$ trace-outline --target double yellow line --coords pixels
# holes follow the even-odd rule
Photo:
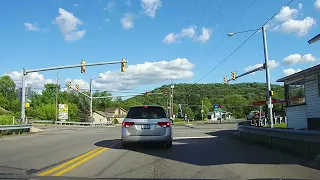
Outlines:
[[[54,174],[51,176],[60,176],[66,173],[84,163],[88,161],[94,157],[108,150],[110,148],[99,147],[79,156],[60,165],[48,170],[37,175],[40,176],[46,176],[52,174]],[[113,146],[120,142],[121,141],[117,140],[105,145],[103,146]]]

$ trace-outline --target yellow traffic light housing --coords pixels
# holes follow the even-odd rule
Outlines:
[[[147,92],[145,94],[148,98],[148,92]]]
[[[236,80],[236,72],[231,72],[232,78],[232,80]]]
[[[224,84],[227,84],[228,83],[227,76],[225,76],[224,79]]]
[[[122,59],[121,66],[121,72],[125,72],[126,70],[126,65],[127,61],[124,59]]]
[[[71,82],[69,81],[68,80],[67,85],[68,89],[71,89]]]
[[[274,96],[274,91],[270,90],[272,91],[269,91],[269,95],[272,96]]]
[[[81,73],[85,73],[86,68],[85,65],[85,61],[83,60],[82,59],[81,64],[84,66],[81,66]]]
[[[79,86],[80,85],[76,84],[76,91],[79,91]]]

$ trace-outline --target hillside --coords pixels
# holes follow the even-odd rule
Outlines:
[[[258,109],[259,107],[250,106],[254,101],[258,101],[265,100],[266,88],[265,83],[250,83],[228,84],[222,84],[176,84],[173,91],[174,97],[174,110],[176,115],[178,108],[178,104],[182,104],[183,110],[184,112],[191,113],[190,117],[192,116],[198,119],[202,116],[200,114],[202,99],[204,103],[204,108],[205,112],[214,110],[212,104],[221,104],[223,109],[223,110],[230,111],[238,118],[244,117],[250,110],[254,109]],[[126,100],[121,103],[124,107],[124,108],[128,108],[133,105],[161,105],[166,107],[167,102],[167,98],[164,94],[158,95],[156,94],[152,95],[152,93],[160,93],[165,91],[165,89],[170,89],[170,85],[165,85],[151,91],[149,97],[143,96],[136,96],[132,98]],[[275,94],[273,98],[278,99],[284,98],[284,90],[283,86],[277,85],[272,85],[272,89]],[[281,109],[281,105],[276,105],[275,110],[280,111]]]

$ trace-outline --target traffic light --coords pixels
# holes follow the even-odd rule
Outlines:
[[[124,59],[122,59],[121,66],[121,72],[125,72],[126,70],[126,65],[127,61]]]
[[[227,84],[228,83],[227,76],[225,76],[224,79],[224,84]]]
[[[168,93],[168,89],[165,90],[165,94],[167,97]]]
[[[85,65],[85,61],[83,60],[82,59],[81,64],[84,66],[81,66],[81,73],[85,73],[85,67],[86,69]]]
[[[272,90],[270,91],[269,92],[269,96],[274,96],[274,92]]]
[[[236,72],[231,72],[232,78],[232,80],[236,80]]]
[[[79,86],[80,85],[76,84],[76,91],[79,91]]]
[[[68,81],[67,84],[68,89],[71,89],[71,81]]]
[[[148,92],[146,90],[145,94],[148,98]]]

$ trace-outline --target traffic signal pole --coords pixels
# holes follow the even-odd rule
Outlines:
[[[23,67],[22,82],[22,88],[21,113],[21,121],[25,123],[28,123],[25,117],[25,106],[26,100],[25,96],[26,90],[25,76],[30,73],[35,72],[49,71],[54,70],[63,69],[67,69],[80,67],[87,66],[95,66],[111,64],[121,64],[121,71],[124,72],[123,70],[123,66],[127,63],[127,60],[123,59],[120,61],[102,62],[94,63],[82,64],[72,65],[60,66],[45,68],[35,69],[27,70],[24,68]]]
[[[266,35],[266,31],[264,26],[262,27],[263,41],[264,50],[265,60],[265,65],[266,75],[267,93],[267,102],[269,113],[268,112],[271,125],[270,123],[271,128],[273,128],[273,108],[272,99],[271,92],[272,94],[270,79],[269,65],[267,44]]]

